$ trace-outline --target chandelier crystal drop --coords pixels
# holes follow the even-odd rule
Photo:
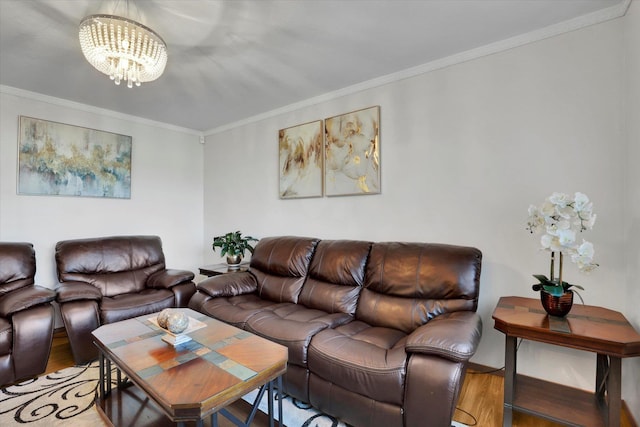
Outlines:
[[[101,72],[108,75],[118,86],[122,80],[127,81],[127,87],[140,86],[142,82],[147,82],[155,80],[163,74],[167,60],[167,50],[165,42],[158,34],[149,28],[135,21],[112,15],[91,15],[82,20],[79,30],[79,39],[82,51],[88,62]]]

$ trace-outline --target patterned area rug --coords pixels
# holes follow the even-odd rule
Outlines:
[[[105,426],[100,416],[94,408],[99,374],[98,364],[95,362],[87,366],[72,367],[12,386],[0,389],[0,427],[26,425],[35,427],[44,426],[50,427],[55,426],[73,427],[98,426]],[[347,427],[344,423],[317,411],[307,404],[288,397],[284,399],[283,413],[285,425],[289,427]],[[255,391],[243,398],[252,404]],[[260,403],[260,409],[266,412],[266,398]],[[454,423],[452,427],[464,427],[464,424]]]

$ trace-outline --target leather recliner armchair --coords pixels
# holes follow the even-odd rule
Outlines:
[[[84,364],[97,358],[98,352],[93,343],[91,332],[102,325],[156,312],[173,307],[185,307],[196,290],[193,280],[195,273],[183,270],[166,269],[161,240],[158,236],[114,236],[108,237],[61,241],[57,243],[55,255],[58,278],[61,284],[57,291],[57,298],[76,364]]]
[[[55,291],[34,285],[34,278],[36,270],[36,260],[33,245],[29,243],[18,243],[0,242],[0,387],[22,380],[34,377],[44,372],[46,368],[52,344],[54,321],[54,310],[51,303],[55,298]]]

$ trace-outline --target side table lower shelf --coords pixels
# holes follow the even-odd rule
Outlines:
[[[524,413],[566,425],[575,426],[605,427],[597,399],[594,393],[518,374],[516,381],[513,411]]]
[[[96,409],[105,423],[110,426],[118,427],[135,425],[141,427],[175,427],[176,424],[171,421],[154,402],[149,399],[140,389],[133,385],[125,388],[114,388],[111,392],[103,401],[96,400]]]

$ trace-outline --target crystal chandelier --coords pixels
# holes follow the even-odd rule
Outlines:
[[[164,71],[167,60],[167,51],[165,42],[158,34],[149,28],[133,20],[112,15],[92,15],[83,19],[79,28],[79,38],[82,51],[88,62],[101,72],[108,75],[118,86],[122,80],[127,81],[127,86],[131,89],[135,85],[140,86],[142,82],[148,82],[157,79]]]

